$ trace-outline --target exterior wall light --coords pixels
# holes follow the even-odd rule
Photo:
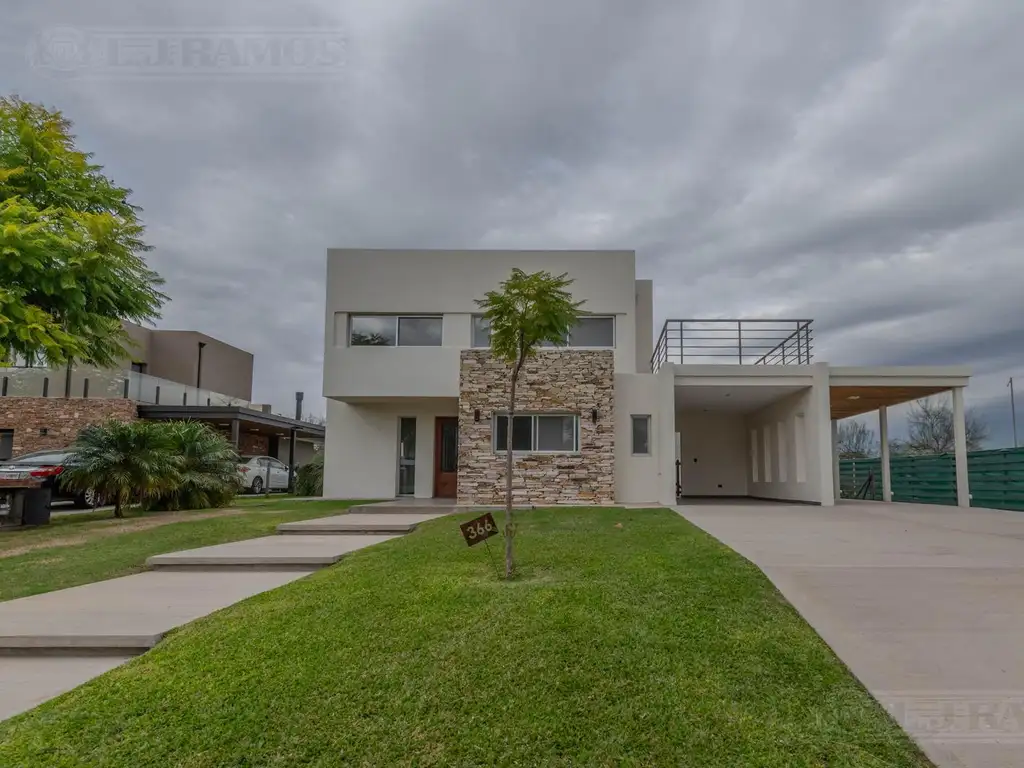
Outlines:
[[[474,421],[478,423],[481,421],[481,413],[480,409],[475,409],[474,414]]]
[[[592,421],[595,425],[597,423],[599,414],[597,408],[593,408],[591,411],[591,415]]]

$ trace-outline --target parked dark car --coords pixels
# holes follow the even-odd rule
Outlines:
[[[80,508],[92,507],[95,500],[99,506],[100,500],[95,498],[92,490],[77,494],[66,489],[61,482],[61,475],[73,457],[72,453],[66,450],[50,450],[27,454],[0,462],[0,479],[23,480],[26,476],[42,480],[41,487],[51,489],[51,497],[52,501],[69,500],[74,501],[74,506]]]

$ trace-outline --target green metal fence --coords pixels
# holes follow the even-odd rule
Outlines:
[[[1020,510],[1024,510],[1024,448],[972,452],[968,454],[968,472],[972,506]],[[952,453],[930,456],[892,456],[891,462],[893,501],[953,505],[957,503],[956,493],[955,460]],[[879,458],[866,459],[845,459],[840,461],[840,484],[843,498],[854,498],[872,474],[874,481],[865,498],[882,500],[881,464]]]

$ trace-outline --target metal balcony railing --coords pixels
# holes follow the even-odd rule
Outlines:
[[[670,319],[665,322],[651,361],[653,371],[657,372],[664,363],[685,364],[797,365],[811,364],[813,344],[812,320],[777,319]]]
[[[103,369],[76,364],[70,372],[65,368],[23,367],[0,367],[0,397],[63,397],[99,399],[131,399],[143,404],[218,406],[229,405],[247,407],[250,402],[211,391],[134,371]]]

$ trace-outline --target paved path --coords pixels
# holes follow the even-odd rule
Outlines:
[[[1011,768],[1024,765],[1024,513],[921,505],[845,502],[831,508],[760,503],[700,504],[675,507],[681,514],[758,565],[874,695],[914,737],[938,767]]]
[[[170,630],[251,596],[299,579],[316,569],[332,565],[350,552],[376,544],[413,530],[420,523],[449,513],[454,508],[418,505],[412,510],[392,504],[379,514],[372,505],[351,508],[356,512],[315,520],[318,525],[292,528],[293,524],[279,525],[279,532],[288,533],[155,556],[146,561],[152,571],[0,603],[0,720],[25,711],[123,663],[128,659],[153,647]]]

